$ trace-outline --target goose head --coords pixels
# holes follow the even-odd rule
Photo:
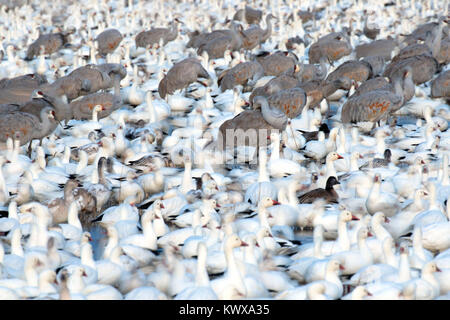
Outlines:
[[[243,247],[248,246],[248,244],[241,240],[238,235],[234,234],[231,235],[226,237],[228,238],[225,239],[225,247],[229,249],[231,249],[243,246]]]
[[[340,214],[339,216],[339,220],[344,222],[348,222],[354,220],[359,220],[359,218],[358,218],[351,213],[351,212],[347,210],[343,210]]]
[[[340,183],[337,179],[336,177],[332,176],[330,176],[327,180],[326,185],[326,189],[329,190],[334,189],[332,188],[336,185],[340,185]]]
[[[266,197],[261,200],[260,205],[261,206],[264,208],[267,208],[275,205],[279,205],[280,203],[277,201],[276,201],[269,197]]]
[[[340,159],[344,159],[344,157],[338,154],[339,153],[333,151],[333,152],[328,153],[327,158],[326,156],[326,161],[334,161]]]
[[[385,223],[389,223],[390,221],[390,219],[386,217],[384,213],[382,212],[377,212],[373,215],[372,219],[372,223],[376,223],[380,224]]]
[[[327,273],[333,273],[338,274],[340,270],[344,270],[345,269],[344,265],[339,262],[339,261],[335,259],[331,259],[328,263],[326,269]]]

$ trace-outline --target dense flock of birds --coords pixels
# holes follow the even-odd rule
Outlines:
[[[285,1],[189,0],[1,1],[0,6],[0,201],[0,299],[450,299],[450,186],[449,181],[450,121],[450,37],[448,1],[427,0],[381,1]]]

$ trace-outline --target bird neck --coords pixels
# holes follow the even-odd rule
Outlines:
[[[436,33],[431,46],[432,54],[432,56],[436,58],[439,55],[441,47],[441,42],[443,26],[443,21],[439,21],[438,24],[438,26],[436,30]]]
[[[406,252],[400,254],[399,273],[399,279],[402,283],[410,280],[411,278],[409,261],[407,251],[404,251]],[[409,249],[404,249],[407,250]]]

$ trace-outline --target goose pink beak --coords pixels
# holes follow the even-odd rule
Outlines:
[[[341,270],[345,270],[345,268],[341,263],[339,266],[340,271]]]
[[[165,209],[164,205],[161,203],[160,208]]]
[[[344,159],[344,157],[338,154],[338,159]]]
[[[243,241],[241,241],[241,246],[245,246],[244,247],[249,245],[245,242]]]
[[[277,201],[273,200],[271,201],[273,201],[273,205],[280,205],[281,203]]]
[[[390,221],[390,219],[386,217],[385,218],[385,223],[389,223]]]
[[[353,215],[352,216],[352,220],[358,221],[361,220],[357,217]]]

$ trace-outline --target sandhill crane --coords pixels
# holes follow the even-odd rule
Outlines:
[[[251,50],[255,48],[266,41],[270,36],[272,32],[272,26],[271,19],[278,19],[271,14],[268,14],[265,19],[267,28],[264,31],[260,26],[254,25],[247,29],[242,31],[243,39],[243,48],[247,50]]]
[[[162,39],[163,45],[167,43],[176,39],[178,35],[178,25],[181,21],[175,18],[170,28],[153,28],[147,31],[143,31],[138,34],[135,39],[136,47],[141,47],[145,48],[152,45],[159,44]]]
[[[294,68],[296,61],[295,57],[290,56],[289,52],[285,51],[278,51],[260,58],[255,59],[263,66],[265,76],[277,76],[282,74],[288,70]]]
[[[26,60],[30,60],[39,55],[44,54],[51,54],[58,51],[61,48],[68,42],[68,37],[75,32],[75,29],[71,29],[66,31],[57,33],[45,34],[40,34],[38,38],[34,42],[29,45],[26,55]]]
[[[367,43],[360,44],[355,47],[356,57],[358,59],[365,57],[374,56],[381,56],[385,59],[390,61],[393,50],[394,51],[397,45],[394,39],[380,39]]]
[[[322,56],[323,57],[327,57],[328,61],[336,61],[343,57],[351,54],[352,49],[351,45],[348,40],[343,33],[332,33],[321,38],[316,42],[311,45],[309,49],[309,63],[319,63]]]
[[[264,70],[260,63],[253,61],[249,61],[247,62],[241,63],[230,69],[224,71],[219,75],[218,79],[218,83],[223,91],[230,89],[232,89],[237,85],[245,85],[249,80],[256,81],[264,75]]]
[[[187,58],[173,65],[172,67],[165,76],[159,83],[158,90],[160,97],[164,99],[168,94],[173,94],[177,90],[187,88],[191,84],[195,82],[200,82],[199,79],[200,78],[208,79],[208,81],[212,81],[207,71],[202,66],[200,61],[194,58]]]
[[[97,36],[95,40],[97,41],[98,47],[98,53],[103,56],[110,53],[114,52],[114,50],[118,47],[121,42],[123,38],[123,37],[119,30],[115,29],[107,29],[102,32]]]
[[[253,24],[259,24],[262,18],[262,11],[257,9],[254,9],[246,5],[244,9],[239,9],[235,14],[233,17],[233,20],[238,21],[245,22],[250,25]]]
[[[450,70],[446,70],[448,71],[443,72],[436,78],[432,81],[431,86],[431,97],[434,98],[442,98],[449,99],[450,97]]]
[[[354,81],[361,82],[365,81],[371,77],[373,73],[371,65],[365,61],[357,61],[353,60],[351,61],[347,61],[343,63],[339,66],[332,72],[328,75],[327,80],[333,81],[341,79],[345,77]]]

